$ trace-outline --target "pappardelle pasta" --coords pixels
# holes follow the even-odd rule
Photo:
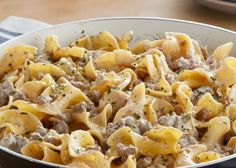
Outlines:
[[[67,46],[61,46],[55,35],[46,37],[43,53],[39,53],[36,47],[22,44],[6,49],[0,60],[0,76],[1,80],[0,89],[0,144],[9,149],[35,159],[77,168],[145,168],[182,167],[215,160],[236,153],[236,58],[230,56],[233,45],[230,41],[218,47],[212,53],[204,46],[184,33],[166,32],[164,38],[153,40],[142,40],[133,45],[130,44],[133,35],[131,31],[118,38],[105,31],[93,36],[84,35]]]

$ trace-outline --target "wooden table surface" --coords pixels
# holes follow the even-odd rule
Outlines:
[[[41,20],[53,24],[76,20],[100,17],[123,16],[148,16],[165,17],[189,20],[206,23],[219,26],[230,29],[236,31],[236,15],[232,15],[223,13],[200,6],[191,0],[0,0],[0,20],[11,15],[20,16]]]

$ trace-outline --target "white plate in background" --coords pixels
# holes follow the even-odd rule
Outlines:
[[[236,14],[236,0],[227,1],[223,0],[194,0],[198,3],[204,6],[217,10],[227,13]]]

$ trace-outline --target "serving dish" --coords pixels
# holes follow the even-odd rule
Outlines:
[[[201,5],[214,9],[220,11],[227,13],[234,14],[236,14],[236,3],[235,1],[225,0],[194,0]]]
[[[160,18],[132,17],[127,18],[108,18],[85,20],[61,24],[42,29],[29,33],[23,35],[12,40],[6,42],[0,45],[0,55],[2,55],[4,48],[12,46],[23,43],[35,46],[42,50],[43,42],[44,38],[48,35],[54,34],[58,36],[59,40],[62,45],[67,45],[70,41],[74,40],[78,37],[85,33],[89,35],[92,35],[100,32],[106,30],[110,32],[115,35],[119,36],[124,33],[130,30],[135,32],[133,41],[137,41],[141,38],[146,38],[153,39],[163,35],[164,32],[182,32],[188,34],[195,39],[199,40],[203,44],[208,46],[211,48],[215,48],[221,44],[225,43],[230,41],[236,44],[236,33],[232,31],[217,27],[209,25],[187,21]],[[5,168],[18,166],[23,167],[30,167],[34,168],[41,167],[64,167],[57,165],[43,162],[33,159],[31,159],[11,151],[0,146],[0,164]],[[212,167],[234,167],[234,164],[236,164],[235,154],[218,160],[205,163],[199,164],[195,166],[188,166],[191,167],[201,167],[205,166]],[[236,53],[235,47],[232,53],[234,56]]]

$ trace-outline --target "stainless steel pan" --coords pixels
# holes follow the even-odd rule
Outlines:
[[[187,21],[177,20],[172,19],[143,17],[127,17],[123,18],[109,18],[95,19],[71,22],[49,27],[29,33],[23,35],[12,40],[6,42],[0,45],[0,55],[2,55],[4,48],[18,44],[22,43],[37,46],[41,50],[43,45],[43,41],[45,36],[53,34],[58,35],[60,43],[64,45],[80,36],[83,31],[90,35],[95,34],[101,31],[107,30],[112,33],[116,35],[120,35],[127,31],[132,30],[135,36],[134,41],[139,39],[143,37],[148,38],[155,38],[158,36],[162,36],[164,32],[172,31],[177,32],[183,32],[188,34],[192,37],[200,41],[205,45],[209,46],[214,48],[226,42],[233,41],[236,45],[236,32],[213,26],[204,24]],[[0,165],[4,168],[22,167],[23,168],[40,168],[42,167],[47,168],[64,167],[61,166],[32,159],[11,151],[0,146]],[[214,168],[219,167],[226,167],[231,168],[236,167],[236,155],[233,155],[214,161],[193,166],[189,167],[205,167],[205,166]],[[236,50],[234,47],[233,55],[236,55]]]

